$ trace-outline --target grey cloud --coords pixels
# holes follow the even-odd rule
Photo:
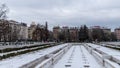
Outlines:
[[[107,26],[112,28],[120,26],[119,24],[120,20],[120,4],[120,0],[1,0],[2,3],[6,3],[10,9],[9,18],[9,19],[13,19],[19,21],[23,21],[29,24],[33,21],[40,22],[38,23],[45,24],[43,23],[47,20],[49,22],[50,28],[51,28],[56,25],[61,25],[75,26],[79,26],[83,24],[85,24],[89,26],[96,25]]]

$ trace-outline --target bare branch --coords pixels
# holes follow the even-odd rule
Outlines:
[[[0,19],[6,19],[7,17],[7,12],[9,11],[8,7],[4,4],[3,3],[0,7]]]

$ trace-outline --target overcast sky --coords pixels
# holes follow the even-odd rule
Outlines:
[[[9,19],[12,19],[21,22],[21,21],[29,24],[33,21],[35,21],[37,23],[44,24],[45,21],[49,21],[48,22],[50,30],[53,26],[58,26],[56,25],[63,26],[78,26],[86,24],[86,25],[91,26],[98,25],[106,27],[109,27],[113,29],[113,28],[118,27],[120,26],[120,0],[0,0],[0,3],[4,3],[9,7],[10,11],[8,15]]]

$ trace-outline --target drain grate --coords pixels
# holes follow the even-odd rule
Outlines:
[[[71,67],[71,65],[65,65],[65,67]]]
[[[87,65],[84,65],[84,68],[89,68],[91,66]]]

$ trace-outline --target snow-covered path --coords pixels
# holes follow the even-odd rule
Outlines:
[[[76,46],[72,46],[68,52],[64,55],[60,61],[58,61],[58,63],[54,65],[54,68],[68,68],[66,67],[70,68],[68,67],[73,68],[86,68],[84,67],[89,68],[87,67],[92,68],[104,68],[99,64],[98,63],[90,53],[89,55],[89,52],[83,47],[85,46],[79,45],[74,45]]]

